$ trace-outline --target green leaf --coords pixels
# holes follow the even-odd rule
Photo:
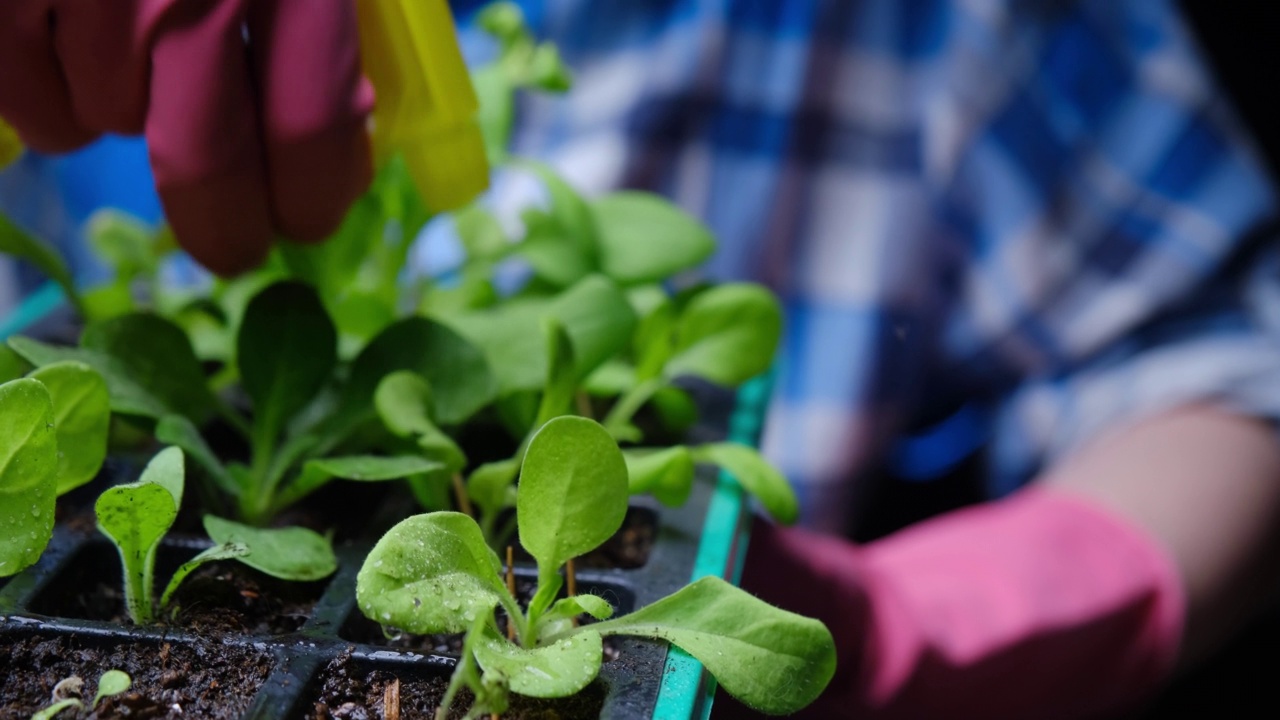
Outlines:
[[[104,698],[116,695],[125,692],[131,687],[132,683],[130,676],[121,670],[113,669],[106,672],[99,678],[97,690],[91,707],[95,707]]]
[[[48,392],[39,381],[28,379],[18,379],[0,385],[0,577],[12,575],[31,565],[39,558],[52,536],[57,477],[58,451],[53,421],[53,406]]]
[[[111,266],[118,280],[128,280],[140,274],[152,274],[157,271],[158,260],[154,246],[153,232],[150,228],[135,217],[111,208],[95,211],[88,220],[86,234],[90,246],[96,255]]]
[[[558,599],[543,619],[547,621],[559,618],[572,618],[583,614],[587,614],[598,620],[604,620],[610,618],[614,612],[614,608],[607,600],[595,595],[586,594]]]
[[[337,332],[314,289],[298,282],[279,282],[258,293],[247,306],[237,339],[237,359],[243,387],[253,401],[255,425],[262,438],[274,441],[285,424],[315,396],[330,377],[337,360]]]
[[[709,230],[694,218],[659,196],[644,192],[627,191],[612,193],[596,200],[590,206],[599,236],[602,268],[607,275],[625,285],[662,281],[679,272],[696,266],[708,258],[715,250],[715,242]]]
[[[179,567],[171,578],[160,598],[160,608],[168,607],[172,596],[180,586],[183,580],[192,572],[206,563],[232,559],[240,559],[248,555],[250,551],[248,547],[241,543],[229,543],[212,546],[203,551]]]
[[[58,284],[77,311],[83,313],[83,305],[65,261],[54,248],[30,235],[0,214],[0,252],[29,262],[53,281]]]
[[[27,374],[31,369],[31,365],[15,351],[7,345],[0,344],[0,383],[20,378]]]
[[[788,714],[798,711],[818,697],[835,673],[836,651],[831,634],[821,622],[776,608],[718,578],[705,577],[665,598],[628,615],[590,626],[604,636],[621,634],[663,639],[679,647],[701,662],[726,691],[754,709],[771,714]]]
[[[536,87],[544,91],[560,93],[566,92],[572,87],[572,77],[570,71],[564,63],[557,48],[554,44],[545,42],[538,45],[530,62],[530,75],[531,83]]]
[[[109,488],[96,500],[95,509],[99,530],[116,546],[124,567],[126,606],[135,623],[143,624],[151,621],[154,560],[157,547],[176,519],[182,500],[184,472],[182,450],[172,447],[163,450],[150,460],[138,481]]]
[[[497,605],[514,606],[500,575],[502,567],[497,557],[487,544],[474,520],[460,513],[438,512],[410,517],[398,524],[379,540],[366,559],[357,577],[357,602],[363,613],[374,621],[413,633],[464,632],[478,618],[490,614]]]
[[[646,314],[637,326],[633,343],[633,352],[636,359],[636,380],[646,380],[661,375],[664,366],[674,351],[677,312],[675,302],[665,297]]]
[[[432,394],[430,384],[422,377],[411,371],[397,371],[384,377],[375,392],[375,406],[385,425],[393,434],[415,440],[426,457],[442,464],[439,468],[451,474],[458,472],[466,465],[466,458],[459,446],[432,422],[430,415],[433,410]]]
[[[495,261],[501,259],[512,248],[496,216],[476,201],[451,214],[455,230],[465,250],[469,260]]]
[[[592,209],[584,197],[547,164],[539,161],[523,158],[514,164],[532,173],[539,178],[547,194],[549,202],[548,212],[565,237],[573,241],[584,259],[593,268],[599,268],[599,252],[596,223]]]
[[[782,524],[793,524],[798,519],[799,511],[798,502],[793,489],[784,476],[775,468],[755,449],[738,443],[711,443],[692,448],[695,462],[715,464],[728,471],[742,486],[745,490],[755,497],[773,518]]]
[[[50,345],[25,337],[13,337],[8,340],[9,347],[34,366],[39,367],[55,363],[68,361],[84,363],[98,372],[107,384],[112,411],[122,414],[156,418],[175,411],[168,408],[141,383],[135,380],[132,373],[118,360],[98,351],[81,348],[69,348]]]
[[[425,378],[432,389],[433,417],[445,425],[460,424],[490,402],[496,395],[496,382],[482,353],[476,346],[445,325],[421,317],[411,317],[391,325],[371,341],[353,362],[349,382],[343,390],[343,412],[365,415],[373,412],[374,393],[384,376],[399,370],[411,370]]]
[[[602,640],[599,634],[587,629],[548,645],[529,649],[518,646],[498,635],[492,627],[486,626],[480,639],[473,648],[476,659],[483,669],[505,677],[512,692],[532,697],[547,698],[563,697],[575,694],[587,686],[598,675],[602,659]]]
[[[571,413],[577,384],[577,377],[572,342],[563,325],[553,317],[545,317],[543,321],[543,332],[546,342],[547,364],[548,372],[535,421],[533,427],[540,427],[552,418]]]
[[[586,418],[565,416],[551,420],[536,432],[529,444],[522,466],[517,502],[518,525],[521,543],[538,562],[540,575],[556,571],[570,559],[595,549],[621,527],[627,508],[627,467],[617,444],[601,425]]]
[[[520,466],[513,458],[484,464],[476,468],[467,479],[467,494],[483,515],[492,516],[509,506],[510,490],[514,483]]]
[[[691,492],[694,479],[694,460],[689,448],[681,445],[653,451],[641,450],[630,450],[624,451],[628,471],[630,492],[634,494],[649,493],[665,505],[676,507],[683,505]]]
[[[313,531],[299,527],[273,528],[255,528],[211,515],[204,515],[203,525],[210,538],[220,544],[242,544],[248,547],[248,554],[239,558],[240,562],[273,577],[294,581],[310,581],[323,579],[337,570],[337,561],[329,541]]]
[[[446,468],[443,463],[416,455],[390,456],[357,455],[353,456],[320,458],[308,461],[301,472],[282,491],[276,502],[277,507],[284,507],[298,501],[334,479],[339,479],[366,482],[375,482],[405,479],[418,474],[440,472]]]
[[[96,322],[128,314],[139,310],[128,282],[114,281],[104,284],[98,285],[85,291],[82,296],[86,318],[91,322]]]
[[[216,404],[207,384],[203,369],[182,329],[165,319],[155,315],[135,313],[89,325],[81,337],[81,348],[105,354],[115,361],[104,368],[88,360],[84,361],[101,373],[111,389],[114,374],[119,373],[123,375],[119,380],[141,388],[161,403],[166,411],[183,414],[199,424],[210,415]]]
[[[97,474],[105,460],[110,422],[110,407],[108,391],[104,381],[98,373],[83,363],[63,362],[45,366],[33,372],[30,377],[44,384],[52,400],[59,455],[57,475],[57,494],[61,495],[92,480]]]
[[[247,489],[242,486],[217,457],[193,423],[182,415],[168,414],[160,418],[155,429],[155,437],[159,442],[179,447],[202,468],[220,489],[233,497],[238,497]]]
[[[584,378],[602,364],[626,348],[635,326],[635,316],[624,294],[612,281],[598,275],[588,277],[551,299],[527,299],[509,302],[494,309],[460,314],[446,319],[449,325],[483,349],[498,379],[503,394],[524,390],[542,390],[547,376],[545,343],[540,324],[542,318],[551,317],[560,322],[572,342],[577,378]]]
[[[528,209],[521,213],[526,235],[515,251],[529,263],[536,275],[558,288],[570,286],[595,271],[593,252],[586,251],[579,240],[568,235],[551,214],[537,209]]]
[[[56,702],[32,715],[30,720],[51,720],[64,711],[72,708],[83,709],[83,703],[79,700],[75,698],[66,698]]]
[[[725,386],[735,386],[767,370],[771,365],[781,336],[782,320],[781,308],[772,293],[762,286],[745,283],[735,283],[713,287],[693,297],[678,320],[675,353],[667,363],[665,373],[669,377],[688,375],[698,376]]]
[[[479,102],[477,121],[483,137],[487,156],[491,165],[496,166],[506,160],[514,118],[514,86],[504,70],[498,64],[479,68],[471,74],[472,84]]]

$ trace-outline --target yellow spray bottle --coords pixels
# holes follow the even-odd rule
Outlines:
[[[458,46],[453,19],[445,0],[356,0],[363,67],[377,94],[371,130],[375,162],[380,164],[396,153],[401,154],[412,178],[428,209],[445,212],[465,205],[488,187],[489,169],[477,120],[478,102]]]

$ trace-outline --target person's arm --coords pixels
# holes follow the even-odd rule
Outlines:
[[[1179,662],[1184,668],[1200,660],[1244,623],[1272,596],[1280,575],[1280,437],[1270,424],[1208,404],[1177,407],[1099,437],[1044,474],[1047,485],[1093,500],[1145,530],[1165,548],[1173,560],[1185,590],[1187,613]]]

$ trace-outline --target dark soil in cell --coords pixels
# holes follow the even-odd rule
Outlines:
[[[266,679],[273,665],[269,656],[248,648],[214,642],[108,645],[105,640],[73,636],[43,637],[0,637],[0,645],[6,649],[0,656],[0,718],[26,718],[49,703],[50,694],[59,681],[74,675],[83,678],[86,703],[92,700],[99,676],[110,669],[124,670],[133,680],[129,692],[102,700],[93,712],[60,714],[58,718],[239,718],[248,709],[257,689]]]
[[[325,581],[295,583],[278,580],[239,563],[221,562],[206,565],[188,576],[173,597],[171,606],[178,611],[171,617],[166,610],[157,620],[159,624],[180,627],[215,637],[231,633],[277,635],[295,632],[302,627],[325,588]],[[114,549],[104,543],[93,543],[85,548],[32,604],[32,612],[54,617],[115,622],[128,625],[119,559]],[[160,594],[176,566],[195,552],[194,548],[163,546],[157,564],[155,592]]]
[[[445,675],[420,675],[388,670],[369,670],[352,661],[349,655],[342,655],[330,663],[320,676],[316,696],[306,716],[309,720],[381,720],[385,718],[432,718],[448,686],[449,678]],[[501,717],[505,720],[569,720],[600,717],[606,694],[605,684],[598,680],[574,697],[560,699],[538,699],[512,695],[510,708]],[[465,715],[473,697],[464,689],[455,701],[448,717],[457,720]]]

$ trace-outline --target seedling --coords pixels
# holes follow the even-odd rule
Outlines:
[[[235,501],[240,518],[262,525],[276,513],[336,478],[374,482],[436,471],[440,464],[414,455],[389,457],[344,449],[363,446],[358,435],[376,421],[372,396],[382,376],[400,369],[417,370],[436,384],[432,408],[443,423],[463,422],[492,399],[494,381],[480,352],[444,325],[422,318],[409,318],[389,325],[364,347],[347,368],[338,361],[336,329],[314,290],[300,282],[283,281],[271,285],[250,299],[238,329],[235,368],[254,411],[248,416],[214,392],[185,334],[174,324],[156,315],[132,313],[88,326],[77,348],[56,347],[23,337],[10,339],[10,346],[37,367],[71,358],[97,369],[107,381],[112,409],[121,414],[155,420],[157,439],[183,448],[202,468],[215,489]],[[221,461],[198,430],[215,416],[243,435],[250,449],[248,464]]]
[[[155,556],[161,541],[176,519],[183,495],[184,459],[181,448],[171,447],[160,452],[149,462],[138,481],[110,488],[99,497],[95,505],[99,529],[117,548],[123,565],[126,607],[131,618],[137,625],[152,622],[156,614],[153,600]],[[322,579],[336,570],[336,560],[327,539],[303,528],[265,529],[249,527],[207,514],[204,518],[205,529],[216,544],[180,566],[169,580],[160,598],[159,607],[165,608],[182,581],[194,570],[207,562],[235,559],[267,574],[286,580],[306,581]]]
[[[469,686],[490,712],[504,704],[500,685],[512,692],[538,697],[560,697],[576,693],[593,680],[600,669],[604,636],[633,635],[666,640],[696,657],[729,693],[762,712],[779,714],[797,711],[817,697],[835,672],[834,639],[821,623],[780,610],[717,578],[703,578],[668,597],[625,616],[609,619],[614,609],[603,599],[589,595],[558,598],[564,581],[560,571],[568,561],[597,547],[619,529],[628,505],[627,465],[614,439],[597,422],[581,417],[559,417],[545,424],[530,440],[521,465],[517,513],[520,541],[538,564],[538,586],[526,609],[520,606],[502,579],[502,565],[472,518],[456,512],[436,512],[411,517],[391,529],[372,550],[357,577],[357,601],[364,614],[381,624],[414,633],[466,632],[463,654],[437,718],[444,716],[459,687]],[[515,629],[513,642],[499,632],[495,612],[500,607]],[[577,625],[572,619],[585,613],[601,622]]]
[[[61,362],[38,369],[24,378],[0,384],[0,576],[13,575],[36,561],[52,537],[55,498],[87,482],[97,474],[105,458],[109,419],[108,397],[105,382],[96,372],[81,363]]]
[[[33,714],[30,720],[51,720],[63,711],[73,708],[82,712],[85,708],[81,694],[83,690],[83,679],[74,675],[59,681],[52,691],[50,705]],[[125,692],[131,687],[132,681],[128,674],[120,670],[107,670],[99,679],[92,703],[87,707],[91,710],[96,708],[102,699]]]

